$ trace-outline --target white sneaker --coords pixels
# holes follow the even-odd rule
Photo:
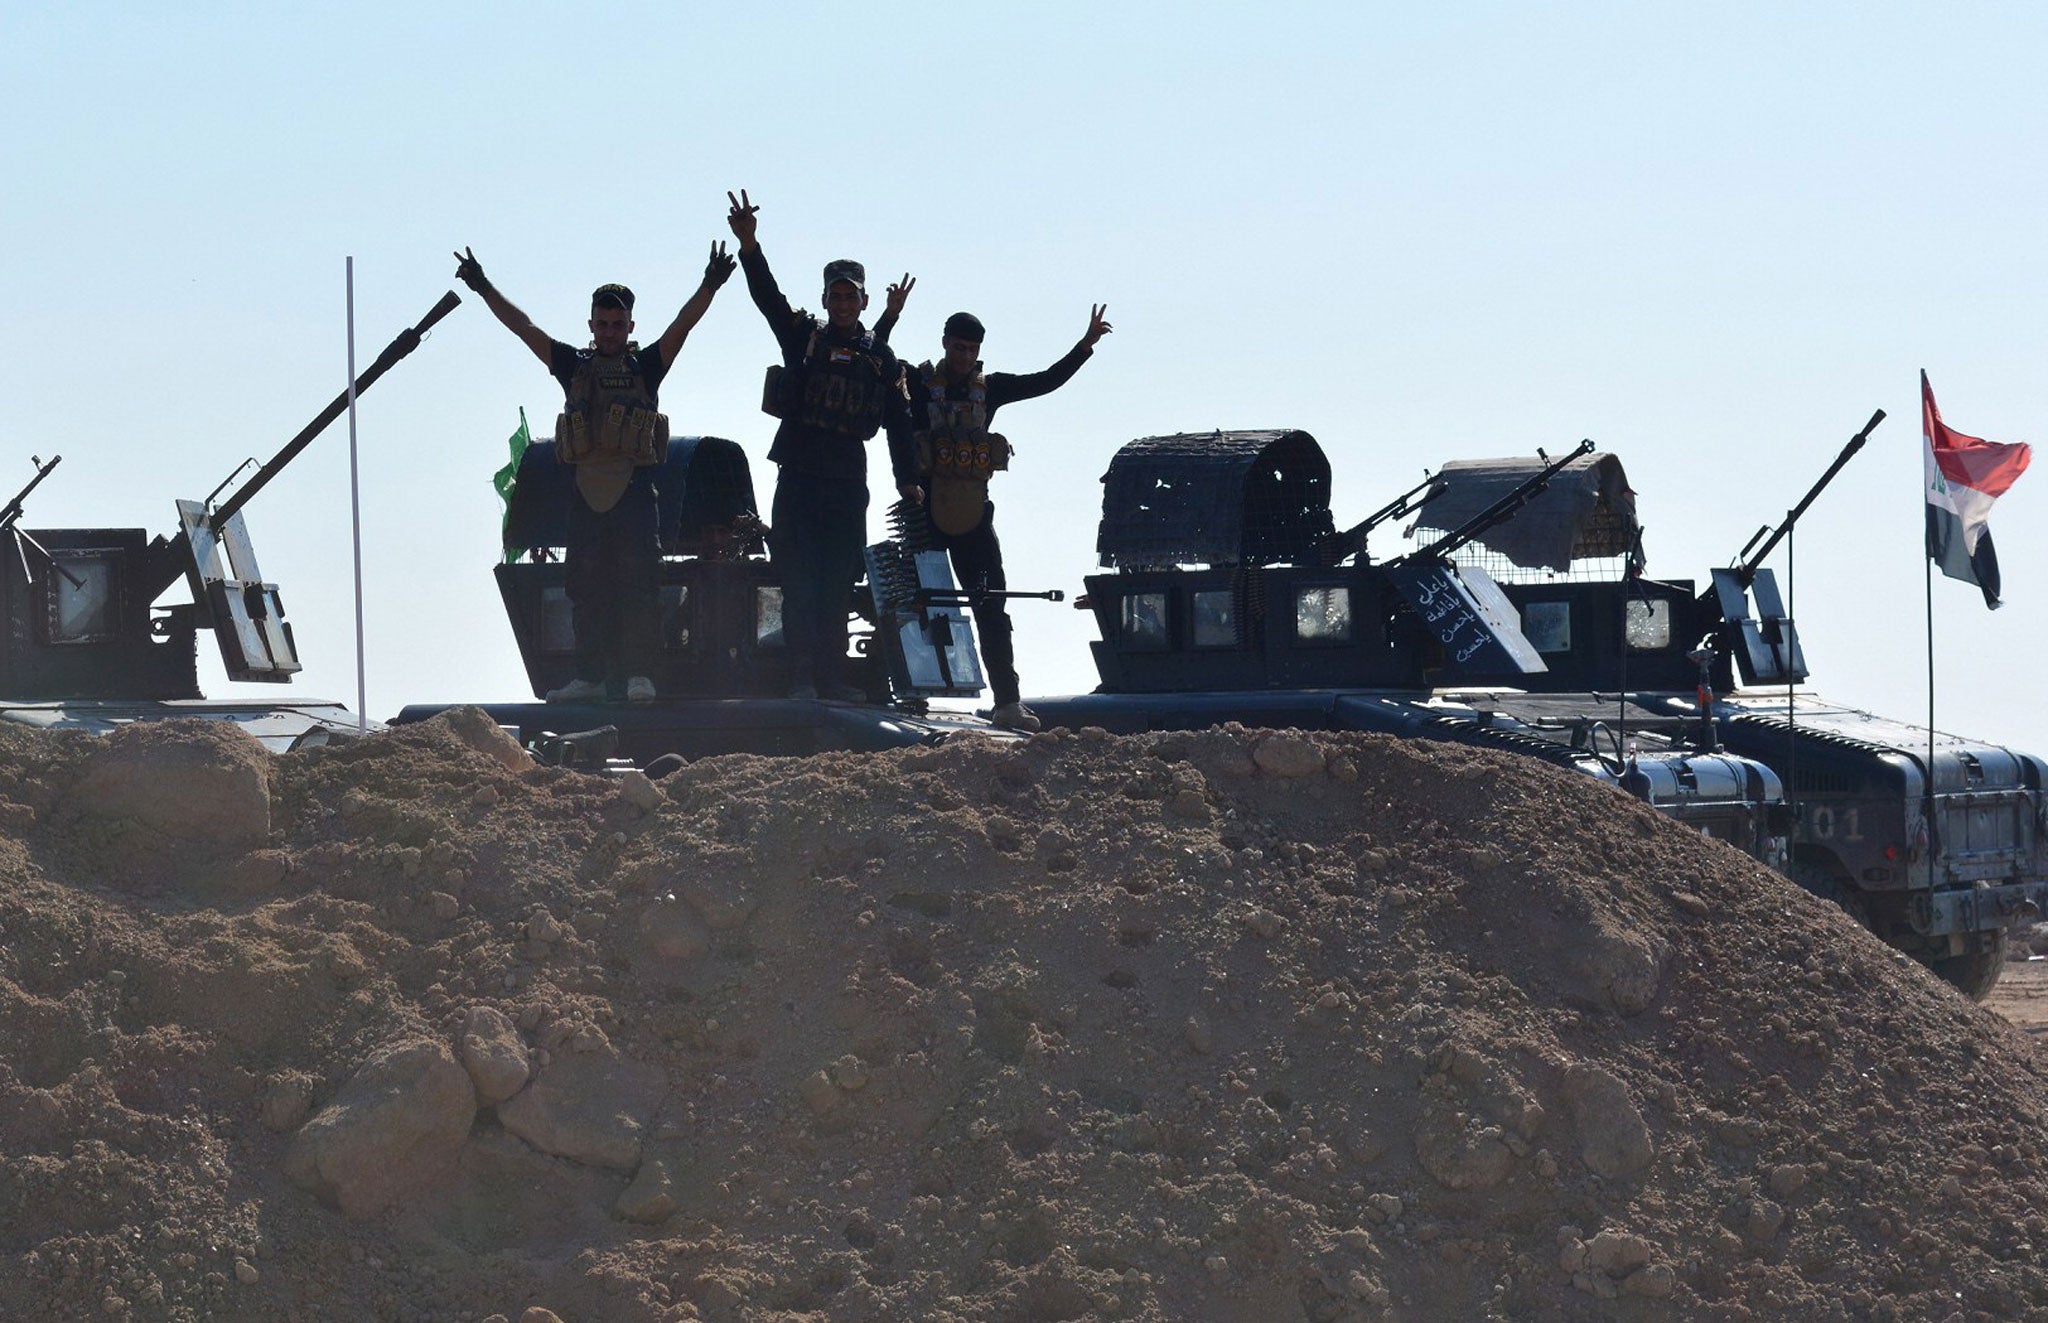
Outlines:
[[[643,676],[634,676],[627,681],[625,693],[628,702],[647,702],[656,699],[656,689],[650,678]]]
[[[601,681],[574,679],[568,683],[545,694],[545,701],[551,703],[566,703],[602,701],[607,698],[606,685]]]
[[[1042,723],[1035,713],[1020,701],[1015,701],[996,708],[991,715],[992,724],[1026,733],[1040,731]]]

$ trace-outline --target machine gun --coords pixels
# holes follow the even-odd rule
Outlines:
[[[18,556],[0,558],[0,697],[22,703],[150,704],[201,701],[195,644],[199,629],[213,629],[230,680],[286,683],[301,669],[275,584],[262,581],[240,508],[348,407],[349,391],[344,391],[227,503],[215,510],[213,500],[226,483],[202,501],[178,501],[179,531],[175,537],[153,536],[144,528],[40,528],[33,539],[18,526],[27,497],[59,461],[37,462],[36,478],[0,510],[0,533],[13,535]],[[460,302],[451,291],[415,326],[398,337],[353,384],[358,394],[418,345],[423,335]],[[182,576],[189,582],[191,602],[155,604]],[[314,718],[298,712],[279,738],[296,738]]]
[[[1454,552],[1507,519],[1536,496],[1568,465],[1594,449],[1591,440],[1584,440],[1561,460],[1552,461],[1464,524],[1420,548],[1389,561],[1382,567],[1389,581],[1443,651],[1445,668],[1475,672],[1529,674],[1547,670],[1546,663],[1521,631],[1518,612],[1491,577],[1475,566],[1458,567],[1449,559]]]
[[[0,507],[0,531],[12,530],[23,513],[26,499],[62,460],[62,455],[54,455],[50,461],[44,462],[38,457],[32,457],[32,461],[37,467],[37,473],[4,507]]]
[[[1445,563],[1458,549],[1479,538],[1486,531],[1506,521],[1543,491],[1554,477],[1576,460],[1594,451],[1591,439],[1584,439],[1562,459],[1550,462],[1546,453],[1539,449],[1538,456],[1548,461],[1545,467],[1519,484],[1514,489],[1460,526],[1426,545],[1388,562],[1388,569],[1403,564],[1432,560]]]
[[[1877,409],[1863,428],[1851,438],[1822,475],[1777,527],[1761,526],[1737,554],[1737,564],[1729,571],[1746,589],[1754,582],[1763,561],[1792,530],[1798,519],[1844,467],[1863,447],[1869,435],[1887,415],[1883,409]],[[1761,547],[1756,544],[1768,536]]]
[[[57,455],[45,463],[37,456],[30,457],[37,468],[36,475],[0,511],[0,531],[12,534],[24,577],[28,577],[30,572],[23,544],[34,547],[46,560],[50,559],[47,551],[25,532],[16,527],[24,509],[25,500],[62,460],[62,455]]]
[[[345,389],[223,504],[212,509],[212,496],[200,501],[179,501],[180,531],[175,538],[157,538],[152,544],[142,600],[152,601],[185,576],[193,596],[193,626],[214,629],[231,680],[286,683],[301,668],[275,584],[263,582],[241,512],[244,506],[348,408],[351,394],[360,395],[420,344],[426,333],[460,303],[460,297],[449,290],[417,324],[398,335],[354,381],[352,391]]]
[[[38,461],[36,477],[0,510],[0,535],[12,535],[18,556],[0,558],[0,698],[18,705],[70,705],[65,721],[101,721],[81,714],[113,704],[124,712],[117,722],[148,715],[202,715],[197,642],[201,629],[213,630],[229,679],[287,683],[299,670],[299,658],[276,586],[262,581],[241,508],[349,406],[345,390],[223,506],[212,506],[224,483],[204,500],[178,503],[178,536],[154,538],[146,528],[37,528],[34,541],[18,524],[30,494],[58,463]],[[460,302],[450,292],[413,328],[392,342],[354,383],[354,394],[369,388]],[[265,737],[291,741],[313,729],[357,729],[361,719],[314,715],[313,708],[345,714],[337,705],[299,705]],[[182,575],[194,600],[157,604]],[[244,716],[256,730],[269,718]],[[149,709],[161,702],[178,702],[178,709]]]
[[[932,696],[970,697],[979,693],[985,682],[975,637],[965,611],[986,602],[1017,600],[1065,601],[1065,590],[1024,591],[955,586],[947,552],[937,548],[925,506],[898,500],[887,510],[891,539],[867,547],[864,554],[878,647],[885,662],[892,692],[915,705]]]
[[[1065,591],[1060,589],[1037,591],[941,588],[920,588],[914,595],[914,601],[921,606],[960,606],[973,607],[983,602],[1015,600],[1041,600],[1057,603],[1065,601]]]
[[[1426,475],[1422,481],[1349,529],[1334,534],[1325,539],[1322,548],[1325,563],[1335,566],[1354,556],[1367,561],[1367,540],[1372,530],[1389,519],[1399,518],[1418,511],[1441,494],[1444,489],[1437,475]]]
[[[1875,427],[1886,417],[1885,411],[1876,409],[1865,426],[1848,441],[1823,474],[1776,527],[1761,526],[1737,555],[1735,565],[1710,571],[1710,585],[1698,595],[1702,605],[1718,610],[1721,623],[1716,648],[1733,654],[1748,684],[1791,683],[1807,678],[1808,673],[1793,622],[1780,595],[1774,574],[1762,567],[1765,559],[1792,531],[1799,518],[1862,447]],[[1749,611],[1753,592],[1756,608],[1755,618]]]
[[[206,511],[207,502],[180,502],[181,516],[186,504],[200,507],[195,526],[184,527],[176,539],[159,539],[153,550],[155,565],[150,583],[149,600],[153,600],[190,570],[189,562],[205,555],[194,535],[207,542],[217,542],[226,537],[228,528],[245,505],[347,409],[351,394],[360,396],[388,370],[418,347],[427,332],[461,302],[459,295],[449,290],[416,325],[400,333],[355,380],[352,391],[345,389],[217,510]]]

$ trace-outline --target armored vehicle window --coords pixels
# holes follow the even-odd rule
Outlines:
[[[49,642],[54,643],[89,643],[113,638],[117,626],[116,555],[113,551],[56,551],[49,580]]]
[[[1237,621],[1233,594],[1229,589],[1196,591],[1192,595],[1192,621],[1193,645],[1199,648],[1235,647],[1238,642]]]
[[[1671,605],[1667,599],[1631,600],[1625,604],[1625,636],[1627,644],[1632,650],[1641,651],[1661,650],[1670,647],[1672,638]]]
[[[688,609],[688,587],[684,585],[663,585],[660,590],[660,635],[664,648],[687,648],[690,642],[690,619]]]
[[[781,647],[784,641],[783,626],[783,590],[776,586],[760,586],[755,591],[755,641],[758,646],[766,648]]]
[[[541,651],[555,653],[574,653],[574,645],[571,608],[565,586],[553,585],[543,588],[540,598],[539,645]]]
[[[1170,645],[1167,623],[1167,595],[1163,592],[1126,593],[1121,600],[1121,637],[1126,648],[1165,649]]]
[[[1352,626],[1350,592],[1348,586],[1334,585],[1313,585],[1296,587],[1296,633],[1299,640],[1311,642],[1346,642],[1352,638]]]
[[[1571,622],[1570,603],[1561,601],[1527,602],[1522,613],[1522,632],[1539,653],[1563,653],[1571,650]]]

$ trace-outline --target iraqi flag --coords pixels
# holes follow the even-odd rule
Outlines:
[[[1924,370],[1921,375],[1925,453],[1927,555],[1947,577],[1978,584],[1990,609],[2000,606],[2000,576],[1987,520],[1993,504],[2026,470],[2032,453],[2026,443],[1993,443],[1956,432],[1943,423]]]

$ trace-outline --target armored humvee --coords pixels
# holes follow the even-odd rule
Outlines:
[[[1220,722],[1371,729],[1515,749],[1607,780],[1775,865],[1974,997],[1986,995],[2001,971],[2008,932],[2048,904],[2042,759],[1983,742],[1936,734],[1828,701],[1806,689],[1806,657],[1764,557],[1868,433],[1868,426],[1770,540],[1699,587],[1645,578],[1633,496],[1614,455],[1453,463],[1356,529],[1332,536],[1326,501],[1327,466],[1305,432],[1232,433],[1147,439],[1121,450],[1106,477],[1100,556],[1114,571],[1087,580],[1100,638],[1094,645],[1101,686],[1091,695],[1030,700],[1046,721],[1133,730]],[[1365,561],[1362,534],[1389,515],[1413,515],[1424,548],[1378,566]]]
[[[1698,743],[1697,724],[1562,694],[1524,703],[1470,701],[1453,687],[1463,678],[1541,675],[1547,662],[1524,633],[1512,602],[1483,570],[1455,558],[1460,548],[1496,529],[1567,464],[1547,462],[1488,507],[1410,555],[1374,565],[1362,553],[1374,525],[1430,507],[1438,485],[1426,482],[1348,531],[1337,531],[1329,506],[1330,465],[1312,435],[1295,429],[1145,437],[1118,450],[1106,475],[1097,553],[1108,571],[1089,576],[1081,603],[1092,610],[1100,637],[1092,646],[1101,683],[1092,694],[1034,698],[1029,703],[1046,723],[1134,731],[1193,728],[1232,720],[1256,726],[1366,730],[1499,748],[1575,770],[1642,796],[1664,813],[1775,865],[1783,861],[1787,826],[1780,777],[1764,762]],[[1628,536],[1619,519],[1607,537]]]

